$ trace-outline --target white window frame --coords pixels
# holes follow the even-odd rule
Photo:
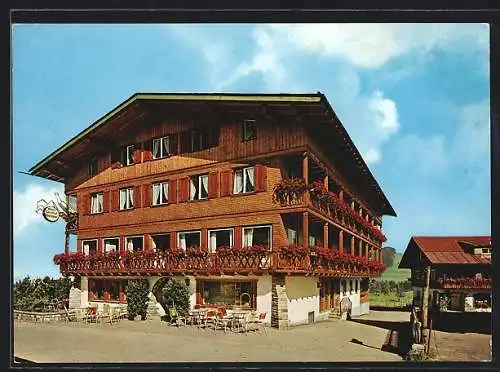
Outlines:
[[[210,237],[211,232],[226,231],[231,231],[230,240],[230,246],[233,247],[234,245],[234,228],[219,228],[217,229],[212,229],[208,230],[207,234],[208,234],[207,238],[209,251],[211,252],[215,252],[216,251],[216,247],[212,247],[211,240],[211,235]]]
[[[134,187],[125,187],[127,188],[123,188],[119,189],[119,210],[129,210],[134,208]],[[125,208],[122,208],[122,191],[125,191],[125,195],[126,199]],[[130,199],[128,194],[131,190],[131,199]],[[131,205],[129,205],[129,200],[132,200],[131,201]]]
[[[201,175],[196,175],[189,177],[189,189],[190,187],[189,194],[189,200],[193,201],[194,200],[203,200],[208,199],[209,191],[209,183],[208,174],[199,174]],[[191,183],[193,178],[198,178],[198,198],[195,199],[191,192]],[[207,196],[205,197],[201,197],[201,196],[202,177],[206,177],[207,179]]]
[[[243,141],[247,141],[252,140],[257,138],[257,129],[255,126],[255,137],[249,138],[247,138],[247,124],[250,123],[256,125],[256,120],[254,119],[245,119],[243,122]]]
[[[90,248],[88,252],[85,252],[85,251],[84,247],[86,242],[95,242],[96,246],[96,252],[95,250],[96,254],[98,250],[98,239],[85,239],[87,240],[82,240],[81,245],[81,253],[82,251],[84,255],[89,255],[90,253]]]
[[[170,146],[170,136],[163,136],[165,137],[158,138],[154,138],[152,141],[152,149],[154,150],[155,142],[159,140],[159,156],[155,156],[154,151],[153,151],[152,150],[153,158],[154,159],[159,159],[164,158],[168,156],[170,152],[169,150]],[[166,138],[167,142],[168,148],[164,148],[163,143]]]
[[[247,166],[249,167],[239,168],[234,170],[233,175],[233,194],[235,195],[247,193],[255,192],[255,167],[253,166]],[[238,172],[241,171],[243,175],[243,188],[241,192],[235,192],[235,185],[236,173]],[[253,190],[249,191],[246,190],[247,180],[247,174],[246,170],[252,168],[253,170]]]
[[[102,192],[97,192],[91,194],[90,214],[98,214],[103,213],[104,207],[104,201],[103,197],[104,193]],[[99,195],[101,200],[101,204],[99,204]],[[95,209],[91,207],[96,206]],[[101,208],[99,208],[99,205],[101,205]]]
[[[191,130],[191,152],[201,151],[203,148],[203,134],[201,131],[197,130]],[[195,149],[194,146],[194,141],[195,135],[198,135],[199,137],[199,141],[200,145],[198,149]]]
[[[177,242],[177,247],[174,248],[180,247],[180,234],[186,234],[197,233],[199,234],[200,246],[201,246],[202,237],[201,234],[201,230],[191,230],[187,231],[183,231],[177,232],[177,237],[176,244]],[[184,248],[180,248],[184,250],[186,249]],[[188,247],[186,244],[186,248]]]
[[[168,181],[165,181],[161,182],[153,182],[152,185],[152,205],[164,205],[168,204],[168,197],[169,187],[169,183]],[[156,198],[154,197],[154,193],[155,185],[159,185],[160,189],[160,202],[158,203],[156,203]],[[167,193],[166,196],[166,200],[162,200],[163,198],[163,192],[162,194],[163,185],[166,185],[166,189]]]
[[[135,144],[131,144],[126,146],[126,165],[133,165],[134,163],[133,157],[133,153],[135,150]]]
[[[270,230],[270,240],[269,249],[272,250],[273,244],[273,237],[272,224],[268,225],[262,225],[248,226],[244,226],[242,227],[241,240],[241,246],[244,247],[245,234],[245,230],[251,228],[255,229],[256,228],[263,228],[268,227]]]
[[[129,252],[128,247],[128,239],[135,238],[141,238],[142,240],[142,251],[144,251],[145,245],[144,239],[144,235],[132,235],[130,236],[125,236],[124,243],[125,241],[125,251],[128,252]]]
[[[107,240],[116,239],[118,242],[116,249],[117,252],[119,252],[120,248],[120,238],[118,237],[105,237],[107,238],[102,238],[102,248],[103,252],[107,252],[106,249],[106,245],[105,241]]]

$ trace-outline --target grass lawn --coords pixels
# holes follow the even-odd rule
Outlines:
[[[409,292],[405,292],[403,297],[399,297],[396,293],[382,294],[376,294],[370,293],[369,298],[370,306],[378,306],[392,308],[398,308],[403,307],[412,302],[413,294],[410,290]]]
[[[396,253],[394,260],[393,266],[389,267],[382,273],[381,277],[376,279],[378,281],[393,281],[398,282],[405,281],[411,277],[411,269],[397,269],[402,257],[402,253]]]

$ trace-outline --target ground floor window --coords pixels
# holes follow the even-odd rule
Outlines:
[[[88,279],[88,300],[91,301],[101,300],[102,301],[124,301],[126,293],[126,288],[127,280],[119,279]]]
[[[157,251],[166,251],[170,249],[170,234],[154,234],[156,235],[151,235],[151,247]]]
[[[198,295],[197,297],[199,304],[204,305],[229,306],[239,306],[252,308],[256,308],[256,297],[257,291],[256,287],[257,281],[246,281],[240,280],[236,281],[224,280],[197,280],[197,289]]]
[[[87,255],[91,253],[96,253],[97,251],[97,240],[84,240],[82,243],[83,252],[86,256]]]
[[[132,236],[130,237],[126,237],[125,242],[127,252],[128,251],[143,251],[143,244],[144,244],[143,240],[143,236]]]

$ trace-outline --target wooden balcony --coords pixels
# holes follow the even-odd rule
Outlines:
[[[198,256],[179,255],[167,252],[135,252],[131,255],[104,255],[84,256],[80,254],[58,255],[54,257],[54,262],[60,266],[60,272],[64,275],[81,275],[88,276],[105,275],[116,276],[125,275],[129,276],[158,275],[173,275],[177,274],[194,275],[260,275],[280,272],[288,275],[299,274],[310,276],[323,276],[353,278],[376,277],[381,276],[382,268],[376,267],[378,263],[373,261],[368,264],[337,262],[331,261],[308,255],[297,257],[287,256],[276,250],[271,250],[264,253],[256,254],[246,254],[236,253],[229,255],[220,255],[216,253],[208,253]]]
[[[477,279],[473,276],[467,277],[454,277],[446,276],[434,280],[430,280],[429,288],[438,289],[491,289],[491,278],[485,278]],[[420,279],[411,279],[412,286],[420,287],[424,287],[424,281]]]

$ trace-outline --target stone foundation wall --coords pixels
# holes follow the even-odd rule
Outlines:
[[[281,274],[276,274],[272,276],[271,313],[271,326],[275,327],[279,329],[283,329],[288,328],[289,324],[288,317],[288,298],[286,292],[285,280],[285,276]]]

